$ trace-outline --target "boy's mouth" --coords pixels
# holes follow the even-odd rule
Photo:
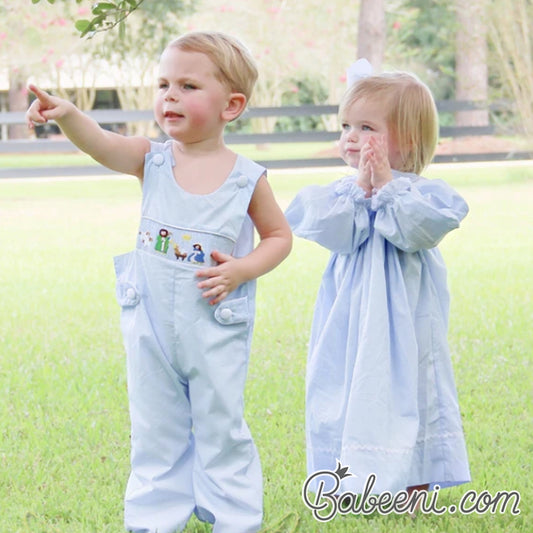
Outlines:
[[[166,111],[164,114],[164,117],[167,118],[183,118],[184,115],[174,112],[170,111]]]

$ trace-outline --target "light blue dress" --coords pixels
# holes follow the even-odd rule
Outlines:
[[[121,325],[127,354],[128,388],[131,422],[131,471],[125,495],[125,525],[127,530],[137,533],[173,533],[183,529],[194,511],[201,520],[214,523],[214,533],[250,533],[260,531],[262,519],[262,477],[259,457],[243,415],[243,398],[254,318],[255,282],[249,282],[241,285],[217,306],[210,306],[197,285],[198,268],[214,264],[210,254],[215,249],[241,258],[253,249],[253,225],[247,213],[256,184],[266,169],[239,155],[233,170],[218,190],[206,195],[189,194],[174,179],[171,143],[165,144],[152,143],[151,153],[146,155],[141,217],[136,250],[115,258],[118,300],[121,306]]]
[[[298,193],[286,212],[287,219],[296,235],[316,242],[332,251],[317,297],[309,348],[306,385],[306,430],[308,475],[323,470],[335,471],[337,458],[353,475],[343,479],[342,490],[361,493],[370,474],[377,475],[373,492],[396,492],[420,484],[449,486],[470,481],[470,474],[447,340],[449,300],[444,262],[436,246],[447,233],[457,227],[469,210],[465,201],[444,182],[393,171],[393,180],[368,199],[352,175],[325,186],[309,186]]]

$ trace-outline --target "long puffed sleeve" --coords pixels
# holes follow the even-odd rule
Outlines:
[[[459,226],[460,222],[468,212],[468,206],[461,196],[442,180],[430,180],[418,177],[398,177],[383,187],[372,199],[372,209],[376,211],[375,230],[391,243],[400,249],[407,252],[415,252],[422,249],[428,249],[436,246],[447,233]]]
[[[342,253],[353,253],[369,236],[369,216],[370,200],[365,198],[365,193],[355,182],[353,177],[348,177],[325,186],[309,186],[300,191],[289,206],[285,214],[288,221],[295,235],[318,243],[333,252]]]

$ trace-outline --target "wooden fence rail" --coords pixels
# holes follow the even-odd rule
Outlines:
[[[297,131],[262,133],[227,133],[224,138],[228,144],[250,144],[332,142],[339,138],[339,131],[314,130],[316,131]],[[338,105],[301,105],[295,106],[249,108],[243,115],[241,119],[273,117],[315,117],[337,115]],[[15,153],[25,154],[30,153],[59,153],[76,152],[77,148],[67,140],[34,139],[30,140],[0,140],[0,154]],[[153,121],[153,114],[152,110],[130,111],[112,109],[108,110],[94,110],[86,113],[102,125],[115,125],[143,121]],[[434,162],[489,161],[515,159],[530,159],[533,155],[528,152],[499,152],[493,153],[436,154]],[[266,160],[259,162],[268,168],[283,168],[339,166],[344,164],[339,157],[315,157],[303,159]],[[440,138],[455,138],[467,136],[485,136],[494,134],[494,125],[465,127],[451,126],[440,126]],[[449,113],[487,108],[474,101],[437,101],[438,112]],[[5,130],[6,126],[25,123],[25,114],[21,112],[0,112],[0,126]],[[43,169],[0,169],[0,177],[11,175],[38,175]],[[74,174],[95,173],[95,166],[53,170],[70,175]],[[110,172],[106,169],[99,168],[97,173]],[[492,109],[502,106],[498,104],[488,107]]]

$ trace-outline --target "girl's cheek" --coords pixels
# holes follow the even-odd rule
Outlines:
[[[363,132],[360,137],[360,140],[362,144],[364,144],[368,143],[371,139],[375,137],[375,135],[371,132]]]

